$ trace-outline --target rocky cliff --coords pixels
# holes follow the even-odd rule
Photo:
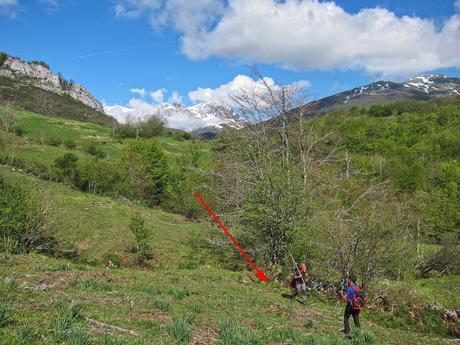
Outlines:
[[[72,82],[67,81],[57,74],[51,72],[46,64],[37,62],[26,62],[21,60],[21,59],[8,56],[0,67],[0,76],[12,79],[25,86],[32,86],[61,95],[68,95],[72,98],[82,103],[99,112],[103,113],[104,110],[101,104],[84,88],[80,85]]]

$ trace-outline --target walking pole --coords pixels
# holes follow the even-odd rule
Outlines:
[[[299,273],[302,280],[306,287],[306,283],[304,279],[303,280],[303,276],[298,267],[292,255],[293,254],[290,254],[292,261],[298,273]]]

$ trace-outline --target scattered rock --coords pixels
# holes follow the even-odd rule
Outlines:
[[[453,321],[457,323],[460,323],[460,319],[459,314],[460,316],[460,311],[455,310],[451,309],[452,310],[445,310],[443,316],[444,319],[449,321]]]

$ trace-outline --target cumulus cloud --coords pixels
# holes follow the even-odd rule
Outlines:
[[[271,77],[265,77],[262,79],[257,80],[245,75],[237,75],[233,80],[214,89],[210,88],[202,88],[200,87],[195,90],[189,92],[188,95],[191,101],[195,103],[202,102],[214,102],[221,103],[232,106],[232,96],[237,96],[239,93],[247,91],[253,92],[256,94],[261,94],[267,91],[267,86],[272,89],[275,90],[280,88]],[[286,86],[295,86],[298,88],[305,88],[310,86],[309,82],[305,80],[301,80]]]
[[[3,15],[11,18],[15,18],[18,8],[19,4],[17,0],[0,0],[0,15]]]
[[[152,91],[149,93],[152,99],[157,103],[163,103],[165,94],[168,91],[164,88],[161,88],[154,91]]]
[[[182,104],[183,102],[182,96],[176,91],[174,91],[171,95],[168,100],[170,103],[177,104]]]
[[[132,11],[139,11],[148,17],[152,26],[171,25],[181,34],[181,50],[190,59],[203,59],[214,56],[253,62],[274,64],[293,69],[361,69],[375,75],[392,76],[406,76],[437,68],[460,67],[460,15],[456,14],[445,20],[441,27],[437,28],[433,20],[410,16],[399,16],[384,8],[364,8],[356,13],[349,13],[333,2],[313,0],[288,0],[284,1],[268,0],[210,0],[184,1],[178,0],[154,1],[156,6],[147,6],[140,1],[126,0],[118,3]],[[454,4],[460,5],[458,0]]]
[[[147,92],[144,88],[134,88],[130,89],[130,92],[134,94],[138,94],[139,96],[144,97],[146,96]]]
[[[168,91],[163,88],[158,89],[149,93],[151,97],[152,101],[147,101],[144,96],[148,93],[143,88],[129,90],[142,98],[133,98],[125,105],[103,103],[105,112],[110,115],[116,118],[118,122],[123,123],[142,121],[147,119],[153,115],[160,115],[166,122],[168,127],[181,129],[189,131],[208,126],[219,126],[223,120],[215,115],[215,104],[209,105],[205,103],[215,103],[232,107],[232,95],[237,95],[241,92],[247,91],[262,94],[266,92],[266,86],[268,86],[273,90],[279,90],[283,85],[278,85],[271,77],[263,77],[263,79],[254,79],[245,75],[238,75],[230,81],[215,88],[204,88],[200,87],[189,92],[188,96],[191,102],[196,104],[188,108],[183,105],[183,97],[176,91],[172,92],[168,98],[168,103],[163,103]],[[310,83],[305,80],[300,80],[285,86],[294,86],[298,88],[310,87]]]

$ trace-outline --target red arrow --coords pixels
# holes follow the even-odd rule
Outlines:
[[[268,280],[264,272],[256,266],[246,253],[238,243],[233,237],[220,220],[213,212],[211,209],[202,198],[198,192],[194,192],[194,194],[208,211],[210,214],[219,225],[245,258],[253,268],[256,272],[256,277],[257,277],[264,282],[268,284]]]

